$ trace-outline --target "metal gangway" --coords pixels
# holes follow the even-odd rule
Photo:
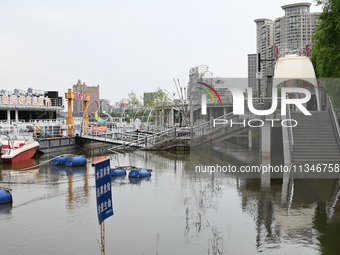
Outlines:
[[[184,127],[177,127],[167,128],[160,131],[140,130],[142,131],[130,130],[113,131],[107,130],[103,132],[94,132],[81,136],[83,137],[95,141],[114,144],[114,146],[108,150],[115,152],[138,149],[147,150],[166,150],[178,146],[194,146],[203,145],[209,142],[216,141],[220,141],[244,132],[251,128],[247,125],[241,125],[246,122],[251,117],[249,113],[235,116],[233,113],[228,113],[212,120],[194,126]]]
[[[174,146],[174,140],[186,140],[190,139],[190,128],[184,128],[174,127],[155,132],[145,131],[127,130],[115,131],[93,132],[90,134],[82,135],[83,138],[92,139],[90,140],[101,142],[114,144],[114,146],[108,150],[112,151],[121,151],[137,149],[159,149],[163,150],[168,146]]]

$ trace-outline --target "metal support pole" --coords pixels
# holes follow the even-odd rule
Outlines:
[[[261,96],[261,78],[258,78],[258,93],[257,97],[260,98]]]
[[[258,93],[257,97],[260,98],[261,94],[261,77],[262,79],[261,70],[261,53],[258,53],[257,59],[258,63],[258,78],[257,76],[258,80]]]

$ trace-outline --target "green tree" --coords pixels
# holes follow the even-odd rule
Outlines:
[[[157,114],[160,119],[160,122],[162,125],[165,124],[165,118],[166,114],[165,113],[165,109],[169,101],[170,101],[168,96],[161,88],[157,88],[157,89],[153,94],[153,106],[156,110],[159,113]]]
[[[339,47],[340,37],[340,0],[318,0],[316,4],[322,5],[323,9],[322,13],[318,16],[319,24],[316,29],[313,39],[314,43],[312,50],[312,61],[318,78],[340,78],[340,51]],[[332,99],[334,106],[339,107],[340,105],[340,83],[334,82],[325,82],[324,87],[325,91]]]
[[[141,104],[138,98],[134,92],[132,90],[132,92],[128,94],[129,102],[128,107],[130,118],[134,118],[134,117],[136,114],[138,110],[138,108]]]
[[[119,112],[112,112],[109,114],[113,117],[121,117],[121,113]]]
[[[157,88],[157,89],[154,94],[154,101],[156,106],[160,106],[166,104],[164,103],[169,102],[169,98],[168,96],[161,88]]]
[[[148,100],[146,101],[146,105],[143,106],[157,107],[161,106],[165,102],[169,102],[170,100],[168,96],[161,88],[157,88],[155,92],[150,93],[146,93],[144,94],[148,94]]]

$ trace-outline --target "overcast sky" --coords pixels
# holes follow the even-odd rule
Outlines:
[[[151,92],[160,87],[175,93],[173,78],[179,79],[183,87],[188,81],[189,68],[206,64],[214,76],[227,77],[247,77],[247,54],[255,52],[256,44],[254,19],[261,18],[273,19],[285,15],[280,6],[296,2],[281,0],[246,0],[242,1],[220,0],[205,1],[201,0],[95,0],[63,0],[53,1],[39,0],[22,1],[2,1],[0,8],[0,88],[12,91],[16,88],[26,90],[30,88],[57,91],[63,96],[65,92],[80,80],[89,86],[100,85],[100,97],[110,100],[112,104],[127,96],[132,90],[139,98],[146,91]],[[311,12],[322,10],[312,2]]]

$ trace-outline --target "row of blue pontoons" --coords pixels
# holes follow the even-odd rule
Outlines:
[[[63,155],[57,156],[52,158],[51,163],[54,166],[60,166],[64,165],[70,167],[82,166],[86,166],[87,162],[87,161],[86,157],[82,155],[77,155],[65,154]]]
[[[131,182],[136,183],[141,180],[148,179],[151,175],[152,170],[148,169],[140,168],[132,166],[119,166],[121,167],[111,168],[110,173],[113,178],[124,178],[129,170],[128,177]],[[76,167],[86,166],[87,160],[85,156],[78,156],[67,154],[66,155],[62,155],[52,158],[51,163],[53,167],[60,166],[64,166],[78,168]],[[0,204],[12,203],[12,198],[11,189],[3,188],[0,187]]]
[[[65,165],[69,167],[73,167],[84,166],[87,164],[87,160],[85,156],[81,155],[77,155],[77,156],[69,154],[64,154],[66,155],[62,155],[52,158],[51,163],[54,166],[60,166]],[[138,178],[145,177],[150,177],[151,175],[152,170],[150,169],[146,169],[130,166],[122,166],[120,167],[112,168],[110,172],[111,172],[111,176],[125,176],[127,173],[127,171],[131,171],[129,173],[129,177],[134,177]]]

